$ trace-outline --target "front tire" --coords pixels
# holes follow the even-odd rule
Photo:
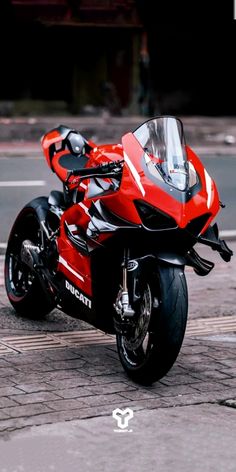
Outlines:
[[[162,265],[158,267],[158,272],[152,277],[143,281],[142,299],[140,305],[136,327],[131,335],[127,336],[117,333],[117,347],[120,360],[127,374],[135,381],[142,384],[150,384],[162,378],[170,369],[173,365],[180,351],[184,337],[187,320],[188,304],[188,299],[187,286],[183,268],[178,266]]]
[[[10,233],[5,259],[5,285],[8,298],[10,302],[18,314],[31,318],[39,318],[49,313],[54,307],[53,301],[49,300],[44,291],[37,276],[21,259],[21,252],[22,242],[27,239],[33,242],[35,245],[40,246],[40,223],[35,209],[30,207],[25,207],[20,213],[17,218]]]

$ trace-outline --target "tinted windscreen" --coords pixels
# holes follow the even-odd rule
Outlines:
[[[152,173],[155,172],[159,173],[166,182],[180,190],[185,190],[187,186],[188,171],[187,170],[187,162],[182,125],[180,121],[172,117],[159,117],[146,122],[142,125],[133,133],[134,135],[141,145],[148,157],[146,160],[147,164],[150,163],[152,168]]]

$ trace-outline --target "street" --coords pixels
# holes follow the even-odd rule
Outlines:
[[[20,209],[33,198],[42,195],[48,195],[52,189],[61,189],[61,184],[58,178],[52,172],[49,168],[44,157],[27,158],[21,157],[11,157],[7,158],[0,158],[0,219],[1,223],[0,230],[0,243],[6,243],[10,229],[13,222]],[[235,205],[236,197],[236,187],[235,183],[236,169],[236,158],[228,155],[221,155],[216,157],[203,155],[202,160],[209,173],[215,180],[217,184],[221,201],[226,204],[226,208],[221,210],[217,218],[220,230],[234,230],[236,227],[236,209]]]
[[[236,200],[236,158],[233,156],[221,155],[216,157],[202,156],[201,159],[209,174],[215,181],[219,192],[220,199],[226,206],[226,208],[221,210],[219,215],[216,219],[219,225],[219,230],[232,230],[236,229],[236,208],[235,204]]]

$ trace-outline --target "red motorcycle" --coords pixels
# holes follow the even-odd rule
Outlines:
[[[18,313],[30,316],[47,314],[55,307],[108,333],[116,334],[118,352],[122,365],[131,378],[141,383],[151,383],[165,375],[175,362],[183,341],[187,319],[188,305],[188,295],[184,271],[185,265],[191,266],[199,276],[207,275],[214,267],[213,263],[202,258],[194,249],[195,243],[202,243],[217,251],[225,261],[229,261],[233,253],[219,237],[217,225],[211,225],[221,205],[216,186],[199,159],[185,143],[182,122],[174,117],[156,117],[145,122],[134,131],[122,136],[122,144],[95,145],[75,130],[61,125],[47,133],[42,139],[42,145],[49,167],[62,180],[63,192],[53,190],[48,197],[39,197],[27,204],[18,215],[10,233],[5,263],[5,282],[9,300]]]

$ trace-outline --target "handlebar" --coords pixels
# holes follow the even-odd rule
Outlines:
[[[120,160],[112,162],[109,163],[101,164],[95,167],[90,167],[68,171],[67,175],[66,184],[68,183],[71,176],[81,176],[81,180],[83,180],[87,178],[96,177],[106,177],[104,178],[114,177],[118,174],[121,173],[123,160]]]

